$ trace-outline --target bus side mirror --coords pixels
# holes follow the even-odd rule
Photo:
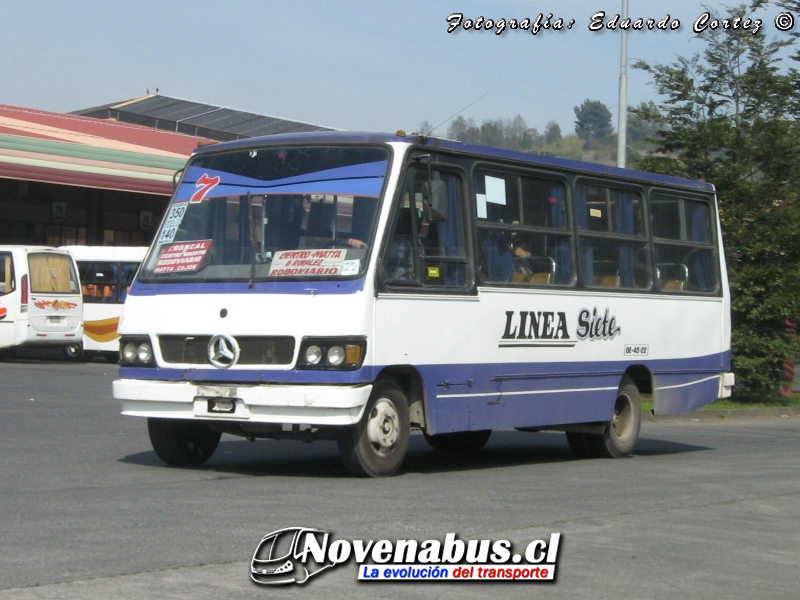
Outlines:
[[[427,222],[432,223],[441,222],[447,220],[447,191],[445,182],[440,180],[429,180],[425,185],[423,191],[423,212],[424,218]]]

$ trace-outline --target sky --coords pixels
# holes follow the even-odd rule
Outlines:
[[[156,93],[187,100],[338,129],[358,131],[419,131],[424,121],[438,127],[433,133],[444,136],[451,119],[457,115],[476,121],[521,116],[541,133],[549,121],[557,121],[563,134],[574,133],[575,107],[588,99],[606,103],[616,120],[620,86],[621,30],[605,27],[622,9],[623,0],[226,0],[0,0],[3,30],[0,39],[0,103],[64,113]],[[628,31],[628,60],[671,65],[680,55],[688,57],[704,48],[692,28],[707,7],[725,17],[761,18],[759,35],[779,38],[789,36],[775,25],[781,9],[770,7],[753,15],[729,8],[740,2],[673,0],[629,0],[629,18],[659,21],[666,19],[675,29]],[[646,72],[628,68],[627,105],[659,99]],[[479,17],[507,23],[504,31],[473,27]],[[511,20],[535,22],[540,13],[542,26],[534,36],[532,27],[511,29]],[[460,25],[448,33],[450,15],[461,13]]]

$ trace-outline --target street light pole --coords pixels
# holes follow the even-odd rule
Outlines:
[[[617,166],[622,168],[626,167],[627,124],[627,28],[621,29],[621,52],[619,86],[618,119]],[[628,18],[628,0],[622,0],[622,13],[621,18],[624,20]]]

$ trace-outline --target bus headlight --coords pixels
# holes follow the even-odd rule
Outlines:
[[[323,357],[323,350],[319,345],[313,344],[307,347],[304,354],[305,362],[310,366],[318,365],[322,361]]]
[[[346,351],[344,346],[340,345],[334,345],[329,348],[327,354],[327,358],[329,365],[337,367],[344,363],[345,359]]]
[[[366,353],[366,340],[360,336],[351,338],[305,338],[301,344],[297,368],[302,369],[345,370],[354,370],[361,367]]]
[[[120,366],[155,366],[153,351],[153,347],[149,337],[143,336],[124,336],[120,338],[120,351],[119,362]]]

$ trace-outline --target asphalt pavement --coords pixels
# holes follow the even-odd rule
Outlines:
[[[409,457],[397,477],[376,480],[351,478],[340,464],[334,443],[252,442],[226,436],[208,464],[199,469],[166,468],[152,453],[143,419],[122,417],[109,391],[117,366],[96,361],[87,365],[23,360],[0,363],[0,504],[3,508],[0,583],[0,599],[182,599],[331,598],[465,599],[486,597],[564,599],[795,599],[800,588],[800,415],[787,409],[716,414],[706,410],[680,418],[646,418],[634,457],[622,460],[577,459],[559,433],[496,432],[480,455],[448,457],[432,451],[418,433],[413,436]],[[506,539],[520,546],[558,531],[562,537],[555,583],[358,582],[356,564],[339,565],[302,585],[267,587],[250,582],[250,560],[262,535],[289,526],[319,526],[347,540],[439,539],[453,531],[463,539]]]

